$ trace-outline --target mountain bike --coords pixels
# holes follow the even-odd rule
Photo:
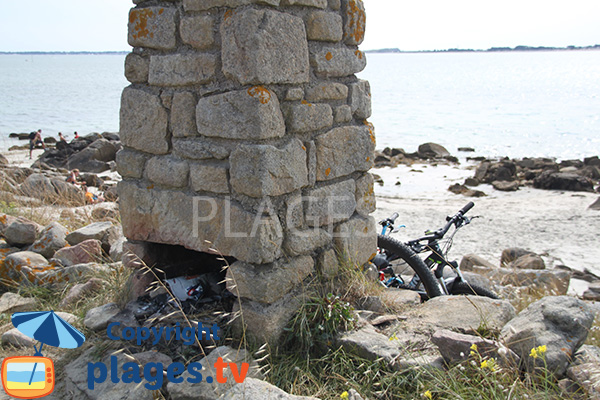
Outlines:
[[[456,261],[448,261],[447,256],[452,245],[454,236],[459,229],[469,224],[474,217],[466,217],[465,214],[474,206],[474,202],[469,202],[452,217],[448,216],[443,227],[434,231],[426,231],[424,236],[404,243],[392,238],[390,234],[396,232],[394,225],[399,214],[395,213],[390,217],[379,222],[382,227],[382,232],[378,236],[378,252],[372,261],[377,267],[380,275],[380,281],[384,286],[418,291],[423,300],[442,295],[457,295],[461,294],[476,295],[497,299],[497,295],[488,289],[466,281]],[[444,274],[446,266],[452,270],[453,274]],[[443,238],[454,225],[454,229],[448,238]]]

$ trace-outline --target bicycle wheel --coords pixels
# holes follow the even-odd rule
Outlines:
[[[384,251],[388,260],[398,258],[390,262],[395,273],[402,278],[405,282],[409,282],[416,273],[420,279],[420,286],[415,289],[419,290],[423,290],[427,295],[429,299],[443,294],[440,286],[431,270],[426,265],[417,254],[404,244],[388,236],[378,235],[378,246],[380,250]],[[405,285],[399,285],[400,288],[413,289]]]
[[[450,290],[452,295],[462,295],[460,294],[469,295],[473,295],[482,296],[494,299],[500,299],[497,295],[488,289],[471,283],[461,281],[459,282],[455,282]]]

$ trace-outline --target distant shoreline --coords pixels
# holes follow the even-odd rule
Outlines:
[[[365,53],[375,53],[373,54],[382,53],[452,53],[465,52],[524,52],[547,51],[557,51],[600,50],[600,44],[588,46],[549,47],[543,46],[534,47],[532,46],[501,47],[494,47],[487,49],[461,49],[455,48],[439,50],[421,50],[407,51],[396,48],[389,48],[370,50],[363,51]]]

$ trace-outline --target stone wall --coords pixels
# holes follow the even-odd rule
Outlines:
[[[229,288],[240,296],[250,333],[265,339],[275,339],[293,311],[303,281],[318,270],[330,275],[337,271],[336,253],[345,255],[360,265],[368,261],[376,251],[376,226],[369,214],[374,211],[373,179],[367,171],[372,167],[375,142],[373,126],[365,120],[371,115],[370,85],[353,74],[365,69],[366,57],[357,47],[363,40],[365,25],[364,6],[360,0],[133,0],[137,6],[130,11],[128,43],[135,49],[126,57],[125,74],[131,85],[122,92],[120,132],[124,149],[117,154],[118,169],[124,180],[118,185],[124,234],[132,241],[181,245],[200,252],[219,252],[238,260],[228,270]]]

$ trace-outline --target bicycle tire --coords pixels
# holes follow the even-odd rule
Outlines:
[[[444,295],[438,282],[433,273],[416,253],[404,244],[391,237],[378,234],[378,247],[388,252],[397,256],[418,275],[429,298]]]
[[[494,299],[500,299],[497,295],[488,289],[472,283],[469,283],[462,281],[456,282],[452,285],[451,292],[452,295],[474,295],[486,297]]]

